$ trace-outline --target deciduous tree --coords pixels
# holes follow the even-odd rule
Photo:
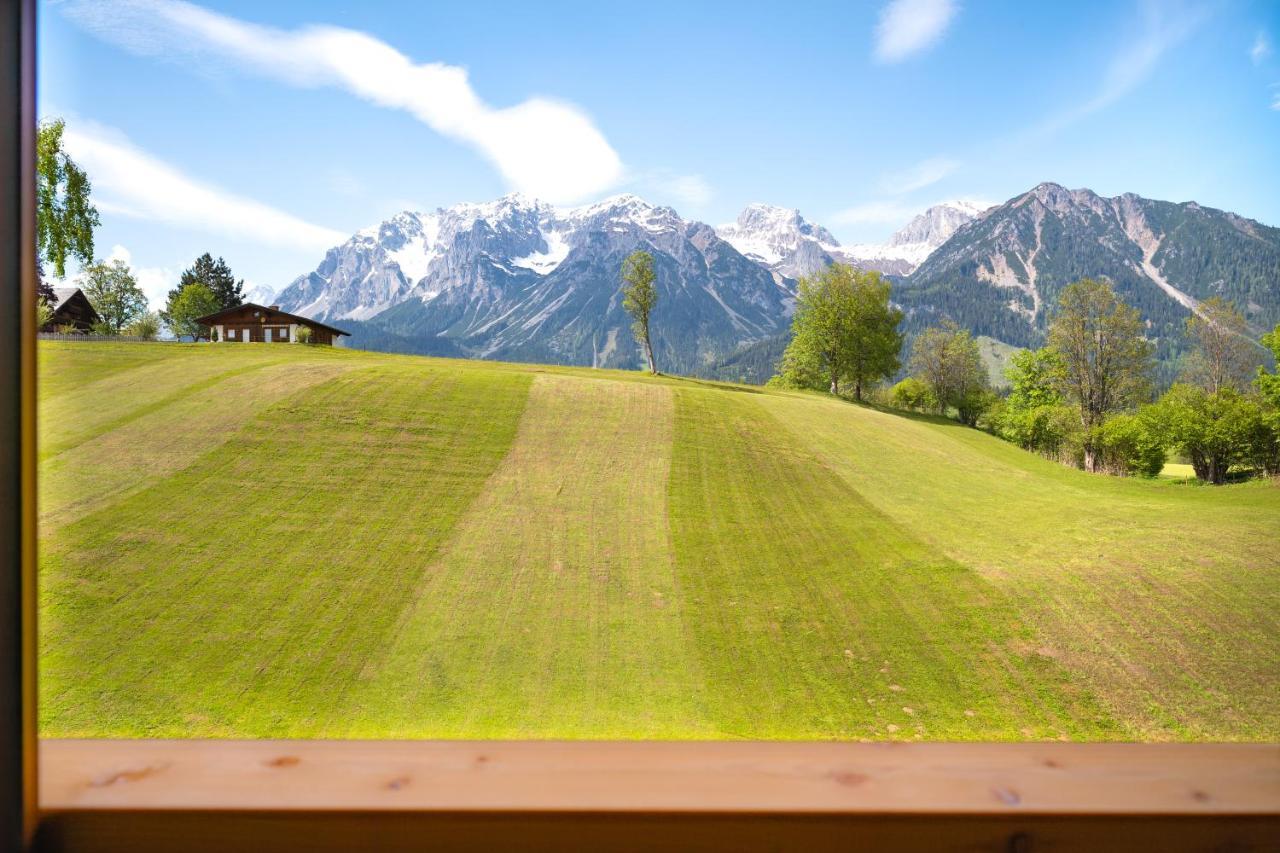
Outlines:
[[[79,279],[79,286],[100,317],[101,329],[110,334],[119,334],[122,328],[146,312],[148,300],[132,275],[128,266],[123,261],[115,260],[110,262],[99,262],[89,265]]]
[[[633,332],[636,340],[643,348],[650,373],[657,373],[651,338],[651,315],[658,299],[652,254],[638,249],[624,260],[621,274],[623,282],[623,306],[633,318]]]
[[[1244,316],[1232,305],[1218,295],[1199,304],[1198,310],[1187,319],[1186,329],[1193,346],[1183,365],[1182,379],[1213,394],[1224,388],[1231,388],[1241,392],[1245,390],[1260,359],[1261,352],[1249,337]]]
[[[36,170],[37,250],[39,258],[51,264],[56,277],[65,278],[67,258],[74,258],[86,266],[92,263],[94,251],[94,229],[99,223],[98,212],[90,200],[91,184],[86,174],[63,150],[64,121],[60,118],[40,123],[37,133]]]
[[[1084,435],[1084,468],[1091,472],[1099,470],[1099,431],[1108,414],[1139,402],[1149,394],[1152,365],[1152,346],[1143,336],[1143,325],[1138,311],[1120,300],[1108,282],[1084,279],[1068,286],[1062,293],[1048,332],[1048,342],[1060,355],[1063,364],[1058,386],[1064,397],[1077,407]]]
[[[852,385],[855,399],[862,400],[864,391],[898,371],[902,337],[899,328],[903,314],[890,304],[890,285],[877,272],[859,270],[845,264],[832,264],[813,276],[800,279],[793,325],[793,336],[783,357],[783,374],[790,384],[802,387],[825,387],[832,393],[839,393],[842,381]]]
[[[205,335],[205,330],[196,320],[201,317],[211,314],[221,309],[218,297],[202,283],[194,282],[183,287],[176,295],[172,295],[164,313],[171,331],[178,337],[190,336],[194,340],[198,340]]]
[[[941,415],[954,407],[961,421],[972,426],[992,400],[989,379],[977,342],[968,331],[947,320],[942,325],[925,329],[914,339],[910,364],[911,373],[928,386]]]

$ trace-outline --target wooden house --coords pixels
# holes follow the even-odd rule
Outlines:
[[[298,329],[304,327],[311,329],[311,343],[333,345],[340,336],[349,336],[350,333],[317,321],[282,311],[278,306],[263,306],[252,303],[246,303],[199,318],[197,322],[215,333],[212,339],[228,342],[261,342],[265,343],[294,342],[298,341]]]
[[[41,328],[41,332],[55,332],[66,329],[72,329],[79,333],[86,333],[91,331],[93,325],[100,320],[100,316],[79,287],[53,287],[55,298],[52,304],[52,319]]]

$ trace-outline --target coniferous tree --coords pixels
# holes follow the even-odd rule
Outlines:
[[[220,257],[215,260],[209,252],[196,259],[193,265],[182,273],[178,285],[170,290],[167,299],[167,304],[172,304],[186,286],[196,283],[202,284],[217,298],[218,310],[235,307],[243,304],[243,279],[237,280],[224,260]],[[172,321],[167,308],[161,314],[166,323],[171,325]]]

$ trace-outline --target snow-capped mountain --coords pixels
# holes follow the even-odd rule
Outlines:
[[[277,292],[271,287],[267,285],[246,283],[242,295],[244,302],[252,303],[260,305],[272,305]]]
[[[787,326],[793,300],[792,283],[747,259],[705,224],[683,220],[675,211],[627,194],[577,208],[559,208],[515,193],[487,204],[462,204],[428,213],[404,212],[330,250],[316,271],[295,280],[277,298],[283,309],[330,322],[355,322],[357,343],[364,337],[384,348],[576,364],[631,366],[639,361],[619,292],[622,260],[640,247],[654,254],[660,300],[654,314],[655,346],[667,369],[691,372],[749,342],[773,335]]]
[[[723,225],[716,229],[717,234],[748,258],[785,277],[796,278],[811,274],[838,260],[845,260],[838,240],[824,227],[807,222],[796,209],[780,207],[754,202],[743,209],[734,223]]]
[[[735,222],[718,227],[717,233],[745,255],[784,276],[795,278],[816,272],[833,262],[849,263],[859,267],[897,275],[908,275],[935,249],[948,239],[960,225],[979,216],[985,207],[970,202],[952,201],[933,206],[913,219],[884,244],[859,244],[844,246],[824,227],[805,221],[798,210],[756,203],[746,206]]]
[[[856,244],[842,248],[845,254],[861,265],[888,273],[903,275],[911,273],[952,236],[962,225],[979,217],[992,206],[964,200],[953,200],[932,206],[914,218],[882,244]]]

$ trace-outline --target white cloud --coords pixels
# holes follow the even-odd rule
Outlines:
[[[897,202],[884,202],[876,201],[853,206],[836,212],[827,219],[834,225],[891,225],[900,226],[922,211],[923,207],[916,205],[907,205]]]
[[[115,244],[106,260],[120,260],[129,265],[132,273],[139,286],[147,297],[151,310],[159,310],[166,303],[168,292],[176,283],[179,277],[177,273],[168,267],[134,267],[132,254],[124,245]]]
[[[300,87],[336,86],[379,106],[406,111],[435,131],[473,146],[494,163],[514,189],[554,202],[572,202],[601,192],[620,182],[623,169],[618,156],[588,116],[575,107],[545,97],[532,97],[511,107],[495,108],[483,102],[471,86],[465,69],[440,63],[416,64],[389,45],[362,32],[330,26],[311,26],[289,31],[247,23],[180,0],[74,0],[67,13],[85,28],[134,52],[168,57],[183,54],[200,61],[228,63]]]
[[[878,61],[885,63],[897,62],[932,46],[940,40],[958,11],[958,5],[952,0],[893,0],[882,9],[876,31],[875,56]]]
[[[1148,79],[1166,52],[1178,45],[1203,23],[1210,11],[1209,6],[1177,7],[1152,0],[1143,3],[1143,24],[1137,36],[1123,41],[1115,52],[1096,91],[1090,98],[1047,119],[1031,129],[1027,136],[1033,138],[1051,135],[1120,100]]]
[[[1266,33],[1260,30],[1257,34],[1249,52],[1250,58],[1255,65],[1261,64],[1272,52],[1272,48]]]
[[[324,250],[345,241],[347,234],[319,226],[259,202],[201,182],[136,147],[117,132],[91,123],[68,123],[63,139],[71,156],[92,178],[96,204],[101,211],[217,233],[261,244],[310,250]]]
[[[937,157],[924,160],[905,170],[885,175],[880,182],[881,191],[893,195],[906,194],[933,185],[956,171],[960,165],[959,161],[941,157]]]

